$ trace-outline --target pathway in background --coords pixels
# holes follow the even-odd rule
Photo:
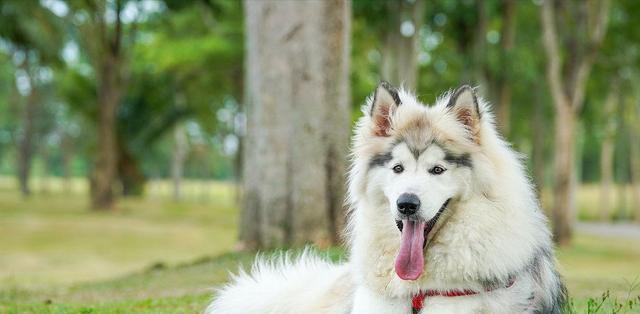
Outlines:
[[[640,240],[640,225],[626,222],[616,223],[585,222],[578,222],[575,226],[578,233],[602,236],[622,237],[636,240]]]

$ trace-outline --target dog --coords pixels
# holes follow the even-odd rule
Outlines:
[[[332,263],[307,250],[297,258],[259,259],[249,274],[242,272],[233,278],[232,283],[220,289],[205,313],[211,314],[260,313],[380,314],[445,313],[561,313],[566,300],[566,290],[556,269],[553,244],[546,217],[543,213],[519,156],[498,134],[489,105],[469,86],[462,86],[439,97],[433,106],[424,106],[413,94],[382,81],[363,107],[363,116],[357,123],[353,140],[347,198],[350,208],[347,230],[349,257],[345,263]]]

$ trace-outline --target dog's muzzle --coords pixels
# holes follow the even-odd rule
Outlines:
[[[425,229],[425,238],[427,237],[426,236],[431,230],[434,227],[442,213],[444,212],[452,198],[448,198],[443,204],[434,217],[427,222]],[[402,232],[403,228],[403,224],[402,220],[396,220],[396,225],[400,232]],[[401,197],[397,200],[400,200],[406,193],[401,195]],[[419,199],[418,201],[418,207],[419,205]],[[409,194],[412,195],[416,195],[414,194]]]

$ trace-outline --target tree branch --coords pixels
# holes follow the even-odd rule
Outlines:
[[[593,26],[587,25],[587,31],[590,35],[587,44],[586,51],[581,59],[574,75],[575,80],[573,92],[571,99],[571,105],[574,110],[579,111],[583,106],[587,79],[598,51],[604,39],[608,25],[610,2],[610,0],[601,0],[596,9],[594,5],[589,5],[589,16],[593,16],[595,12],[596,19],[593,22]]]
[[[122,0],[116,0],[115,15],[115,31],[113,39],[112,38],[111,48],[113,55],[116,56],[120,53],[121,40],[122,34],[122,23],[121,18],[122,4]]]
[[[549,82],[552,96],[556,107],[561,106],[567,103],[567,96],[564,92],[564,88],[561,75],[561,55],[558,44],[558,39],[555,22],[555,10],[551,0],[546,0],[542,2],[541,15],[541,19],[543,31],[543,43],[547,57],[547,75]]]

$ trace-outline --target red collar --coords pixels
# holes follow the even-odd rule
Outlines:
[[[412,313],[415,314],[419,313],[424,307],[424,301],[425,297],[431,297],[435,296],[450,297],[467,296],[479,294],[480,292],[474,290],[468,289],[463,289],[461,290],[448,290],[444,291],[436,290],[431,290],[421,291],[412,298]],[[504,288],[509,288],[515,283],[515,279],[512,277]],[[485,292],[489,292],[498,289],[491,287],[484,290]]]

